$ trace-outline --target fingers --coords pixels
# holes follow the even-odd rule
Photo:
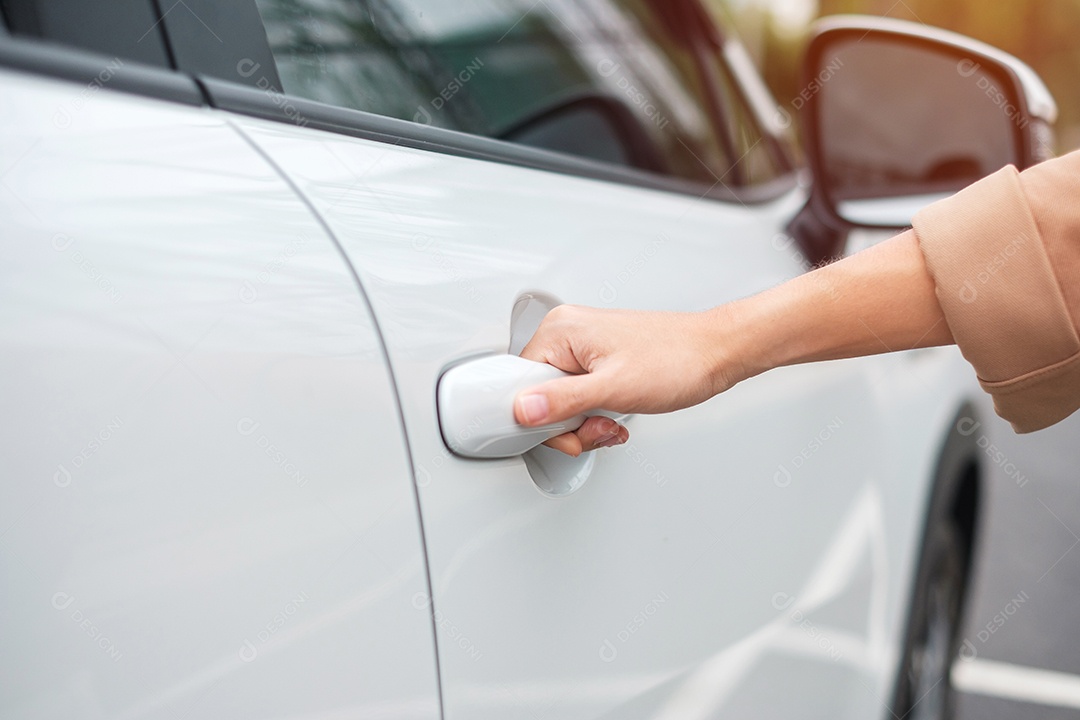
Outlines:
[[[546,441],[544,445],[564,453],[572,457],[578,457],[583,451],[582,443],[574,431],[557,436]]]
[[[603,407],[605,380],[596,374],[583,374],[557,379],[523,391],[515,398],[514,409],[515,418],[521,424],[527,426],[535,426],[559,422],[594,409]]]
[[[624,443],[629,437],[629,431],[612,419],[601,416],[596,416],[588,419],[575,433],[584,451],[590,451],[596,449],[618,445]]]
[[[572,306],[560,305],[551,310],[546,316],[533,336],[521,351],[520,356],[533,361],[547,363],[571,373],[583,373],[588,370],[580,362],[578,352],[584,351],[589,344],[589,338],[580,336],[577,319],[586,310]]]
[[[576,458],[580,453],[607,447],[611,447],[625,443],[629,437],[629,430],[609,418],[601,416],[590,417],[576,432],[566,433],[549,440],[544,444]]]
[[[521,351],[520,356],[526,359],[538,362],[547,362],[549,353],[546,347],[537,336],[539,332],[527,343]]]

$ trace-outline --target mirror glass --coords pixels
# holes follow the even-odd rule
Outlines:
[[[920,208],[1020,159],[1019,131],[1026,123],[1013,89],[976,60],[967,59],[948,50],[890,35],[871,33],[862,38],[847,35],[828,46],[818,59],[816,76],[805,92],[816,92],[816,120],[818,131],[818,150],[831,200],[841,217],[855,224],[905,226]]]

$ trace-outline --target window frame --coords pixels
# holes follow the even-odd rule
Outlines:
[[[458,157],[487,161],[629,186],[747,206],[764,204],[777,200],[800,186],[800,175],[795,169],[759,185],[731,187],[719,181],[711,186],[704,183],[667,176],[485,137],[340,107],[283,94],[271,87],[259,88],[190,72],[180,65],[171,70],[132,62],[116,68],[104,88],[194,106],[207,106],[231,113]],[[113,58],[39,39],[10,36],[0,24],[0,66],[87,84],[93,83]],[[259,36],[270,52],[262,23],[247,30]],[[166,43],[172,41],[166,27]]]
[[[760,204],[779,198],[798,185],[798,173],[791,162],[775,179],[755,185],[727,184],[720,180],[712,184],[621,166],[449,129],[436,127],[279,93],[271,99],[272,92],[252,94],[240,86],[217,79],[197,76],[213,106],[228,111],[269,120],[297,123],[300,117],[308,127],[457,156],[491,161],[611,182],[742,204]],[[715,106],[723,102],[724,93],[713,72],[703,72],[701,68],[713,68],[716,62],[724,66],[713,70],[732,75],[721,52],[723,34],[697,0],[680,0],[682,12],[696,20],[688,25],[688,49],[698,67],[710,105],[706,110],[718,139],[723,142],[725,152],[734,147],[734,140],[724,122],[726,110]],[[776,139],[756,124],[755,129],[772,144]],[[727,171],[737,174],[738,157],[732,157],[734,163]],[[264,27],[257,28],[268,48]]]
[[[206,98],[195,79],[170,69],[129,61],[117,66],[113,57],[52,43],[46,40],[13,36],[4,28],[0,33],[0,67],[78,83],[106,91],[112,90],[196,107],[207,106]]]
[[[725,137],[726,146],[736,152],[739,144],[731,129],[743,118],[743,122],[762,138],[771,161],[777,168],[778,177],[798,172],[798,164],[789,151],[784,137],[765,126],[757,116],[742,78],[732,67],[726,56],[728,42],[739,42],[736,37],[733,41],[724,29],[702,5],[700,0],[683,0],[688,3],[686,12],[692,16],[692,27],[697,28],[692,37],[692,51],[696,54],[701,73],[712,88],[712,115],[717,133]],[[729,170],[737,179],[737,186],[744,186],[744,170],[737,165],[745,159],[745,155],[736,159]],[[739,107],[726,107],[733,102]]]
[[[263,91],[213,78],[199,77],[197,80],[204,89],[213,107],[237,114],[417,149],[464,158],[481,160],[638,187],[746,205],[763,204],[776,199],[798,186],[796,173],[789,173],[761,185],[732,188],[719,183],[711,187],[705,184],[481,136],[336,106],[286,95],[276,95],[276,101]]]

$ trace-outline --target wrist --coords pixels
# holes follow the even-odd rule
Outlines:
[[[792,322],[798,316],[792,312],[793,294],[797,295],[800,290],[797,283],[788,283],[750,297],[728,303],[707,311],[710,329],[706,334],[713,351],[711,358],[711,372],[720,393],[737,383],[776,368],[800,361],[801,355],[806,352],[807,336],[805,331],[807,318]]]
[[[723,392],[740,382],[767,370],[760,348],[755,341],[755,333],[748,318],[749,308],[745,307],[745,301],[737,301],[716,307],[701,313],[701,320],[704,327],[698,336],[704,340],[702,355],[706,360],[706,372],[714,394]]]

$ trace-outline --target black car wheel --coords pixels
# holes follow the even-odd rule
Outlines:
[[[950,678],[952,662],[957,657],[960,620],[967,580],[966,565],[966,548],[959,531],[951,522],[941,520],[928,532],[917,582],[904,657],[900,672],[895,715],[904,720],[946,720],[953,716],[953,693]]]

